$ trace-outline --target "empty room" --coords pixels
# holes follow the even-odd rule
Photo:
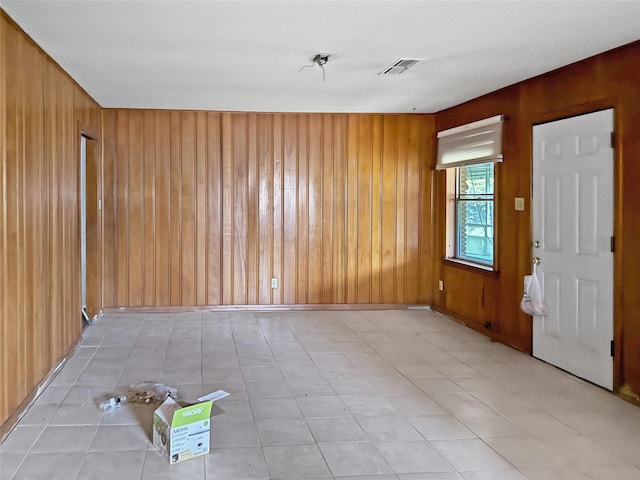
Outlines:
[[[640,1],[111,1],[0,1],[0,480],[202,479],[215,480],[639,480],[640,471],[640,248],[640,32]]]

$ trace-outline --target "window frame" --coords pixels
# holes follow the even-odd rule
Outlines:
[[[446,169],[446,192],[447,196],[446,209],[446,246],[445,259],[446,261],[480,270],[491,272],[498,272],[498,254],[497,243],[498,221],[497,203],[499,188],[498,177],[499,179],[499,170],[497,162],[484,162],[493,164],[493,195],[491,200],[483,200],[493,202],[493,223],[492,228],[493,234],[492,238],[493,247],[492,262],[486,262],[467,256],[462,256],[458,254],[458,237],[459,231],[458,204],[459,200],[458,189],[458,180],[460,168],[472,167],[474,164],[455,167]],[[475,199],[465,199],[461,201],[472,201]]]
[[[495,255],[494,230],[495,224],[494,216],[495,206],[495,165],[492,161],[484,164],[467,165],[455,167],[456,177],[455,202],[455,226],[456,230],[455,239],[455,258],[473,263],[477,263],[488,266],[493,266]],[[472,237],[469,234],[465,235],[465,230],[470,227],[470,223],[462,220],[463,208],[464,204],[470,205],[475,203],[480,223],[474,225],[484,229],[484,236],[480,237],[483,243],[490,241],[491,247],[490,260],[484,260],[479,256],[470,256],[466,250],[463,254],[463,249],[467,250],[466,247],[468,240],[462,240],[466,237]],[[487,170],[483,174],[486,183],[491,179],[491,193],[476,193],[462,192],[461,183],[463,179],[463,169],[467,170],[480,167],[481,166]],[[484,223],[479,208],[479,203],[483,203],[486,205]],[[466,213],[469,207],[465,207],[464,212]],[[491,221],[489,224],[489,214],[491,214]],[[490,230],[491,236],[487,235]],[[485,245],[485,250],[488,250]]]

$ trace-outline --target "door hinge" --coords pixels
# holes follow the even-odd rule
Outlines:
[[[610,238],[610,248],[611,252],[615,252],[615,238],[616,237],[612,236]]]
[[[615,133],[613,130],[610,135],[610,147],[613,148],[614,148],[615,142]]]
[[[614,357],[615,351],[615,345],[614,340],[611,340],[610,345],[610,351],[611,357]]]

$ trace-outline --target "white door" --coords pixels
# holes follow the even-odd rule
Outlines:
[[[547,316],[533,317],[533,355],[538,358],[610,390],[613,386],[613,362],[611,344],[613,337],[613,255],[612,251],[614,186],[612,137],[613,125],[613,110],[606,110],[534,126],[533,131],[533,255],[541,259],[538,269],[549,311]]]

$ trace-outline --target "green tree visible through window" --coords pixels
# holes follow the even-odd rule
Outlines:
[[[494,251],[494,163],[486,163],[460,167],[456,168],[456,257],[471,261],[489,265],[493,265]]]

